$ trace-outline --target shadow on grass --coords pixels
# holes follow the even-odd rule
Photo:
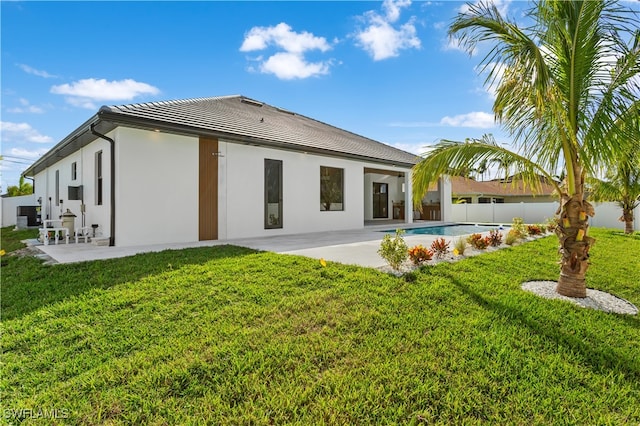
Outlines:
[[[549,323],[537,321],[525,312],[499,302],[487,299],[454,276],[447,274],[453,284],[480,306],[501,316],[506,317],[529,329],[535,333],[560,345],[567,347],[572,352],[580,355],[583,361],[597,372],[614,371],[622,374],[629,379],[635,381],[640,381],[640,367],[637,360],[620,353],[611,347],[594,346],[581,337],[581,333],[570,334],[549,325]],[[638,325],[638,320],[624,315],[623,319],[628,323]]]
[[[243,256],[258,253],[254,250],[235,246],[224,245],[218,246],[166,251],[140,254],[124,258],[94,261],[50,266],[42,264],[40,260],[33,257],[11,257],[2,269],[1,307],[3,320],[15,319],[47,305],[80,295],[94,289],[106,289],[127,282],[134,281],[188,265],[203,264],[212,260]]]

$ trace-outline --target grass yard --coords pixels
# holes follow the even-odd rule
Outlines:
[[[640,420],[640,318],[578,308],[567,302],[545,300],[519,289],[523,281],[557,279],[557,238],[550,237],[450,264],[440,264],[422,269],[413,283],[375,270],[331,263],[325,268],[312,259],[261,252],[230,246],[149,253],[128,258],[69,265],[44,266],[34,258],[9,257],[2,271],[2,368],[0,387],[4,422],[30,424],[37,415],[48,416],[47,424],[153,424],[306,424],[638,424]],[[587,286],[619,295],[640,307],[640,235],[629,237],[612,230],[592,229],[596,239]]]

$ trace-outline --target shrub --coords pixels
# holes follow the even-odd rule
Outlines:
[[[541,226],[535,225],[527,225],[526,230],[527,228],[527,233],[532,236],[534,236],[541,235],[543,232],[540,227]]]
[[[510,229],[505,239],[505,243],[508,245],[512,245],[519,240],[519,238],[516,231],[512,229]]]
[[[467,241],[469,245],[476,249],[481,249],[486,248],[486,247],[482,241],[483,238],[482,238],[481,234],[477,233],[473,233],[475,234],[472,234],[467,237]]]
[[[557,218],[553,217],[555,218],[548,218],[545,222],[546,228],[548,232],[554,232],[557,227],[558,223],[558,222]]]
[[[488,239],[489,245],[493,247],[497,247],[501,245],[502,244],[503,236],[498,230],[491,230],[489,233]]]
[[[410,249],[408,251],[409,258],[415,266],[419,266],[427,261],[431,260],[433,256],[433,252],[426,248],[421,245],[417,245]]]
[[[476,249],[481,250],[483,250],[487,248],[489,244],[489,242],[488,238],[483,238],[481,234],[475,233],[477,234],[472,234],[468,237],[467,241],[470,245]]]
[[[456,255],[460,255],[460,256],[464,255],[465,251],[467,247],[467,242],[461,237],[454,242],[454,254]]]
[[[433,253],[437,259],[441,259],[449,252],[449,248],[450,242],[445,242],[444,238],[438,238],[432,242],[431,247],[430,247]]]
[[[405,232],[401,229],[397,229],[394,237],[392,238],[390,234],[386,234],[383,238],[378,253],[390,266],[393,270],[398,271],[406,260],[408,256],[408,248],[402,236]]]
[[[516,239],[523,239],[527,237],[527,227],[524,223],[523,219],[518,217],[514,217],[513,220],[510,231],[509,230],[510,234],[513,230],[514,236],[515,234]]]

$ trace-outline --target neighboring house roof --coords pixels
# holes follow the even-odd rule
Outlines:
[[[539,191],[537,191],[529,185],[525,187],[522,182],[506,182],[502,180],[482,181],[478,181],[468,178],[455,176],[451,177],[452,193],[452,197],[479,196],[501,197],[520,196],[551,196],[556,188],[552,185],[542,180],[541,181]],[[437,189],[434,185],[430,190],[435,190]]]
[[[241,96],[227,96],[132,104],[119,106],[103,106],[96,115],[82,125],[23,173],[30,176],[59,160],[59,156],[65,156],[94,140],[96,136],[91,133],[91,124],[101,133],[107,133],[119,125],[184,134],[219,137],[234,141],[271,147],[367,160],[380,163],[411,167],[420,160],[417,156],[382,143],[298,114]]]
[[[537,191],[529,185],[524,186],[522,182],[505,182],[501,180],[483,181],[477,181],[460,177],[452,177],[452,195],[458,197],[466,195],[497,196],[503,197],[516,196],[548,196],[553,194],[555,187],[545,182],[541,182],[539,190]]]

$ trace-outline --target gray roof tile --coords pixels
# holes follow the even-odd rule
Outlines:
[[[228,96],[191,99],[102,107],[98,115],[108,115],[110,119],[118,120],[118,118],[133,120],[139,124],[150,123],[158,123],[188,128],[195,132],[199,130],[228,136],[236,140],[244,138],[264,144],[300,150],[310,150],[336,155],[345,155],[409,166],[414,164],[419,160],[417,156],[382,143],[298,114],[241,96]]]

